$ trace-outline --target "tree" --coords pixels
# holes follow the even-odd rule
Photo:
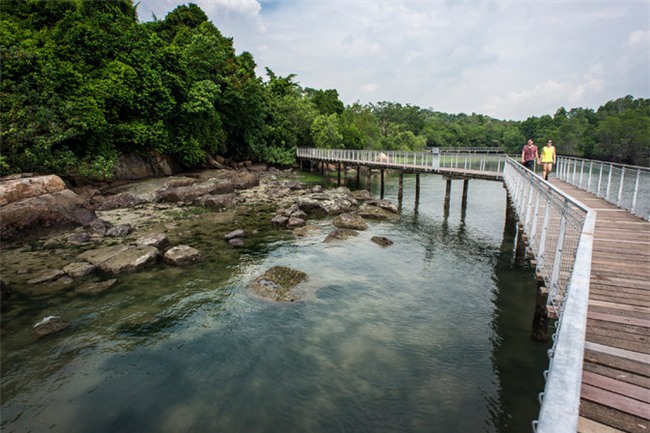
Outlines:
[[[311,127],[311,134],[315,146],[319,148],[327,148],[334,149],[341,148],[343,143],[343,137],[339,130],[339,122],[337,113],[327,115],[321,114],[316,117]]]

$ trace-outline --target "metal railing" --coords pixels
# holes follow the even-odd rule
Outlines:
[[[504,172],[504,181],[510,194],[520,221],[529,238],[529,244],[537,259],[537,271],[542,277],[548,290],[547,309],[558,317],[552,346],[549,352],[549,369],[545,372],[546,384],[544,392],[540,395],[541,405],[539,420],[533,423],[534,429],[540,433],[577,432],[585,338],[593,237],[596,216],[595,212],[551,185],[512,159],[508,159]]]
[[[650,220],[650,168],[568,157],[557,157],[557,177],[564,181],[584,190],[591,192],[597,196],[646,220]]]
[[[340,149],[297,148],[297,158],[313,159],[332,162],[342,162],[362,164],[399,169],[412,169],[435,172],[450,170],[471,172],[501,173],[505,165],[505,155],[496,153],[478,153],[460,152],[454,153],[424,152],[390,151],[368,150]]]

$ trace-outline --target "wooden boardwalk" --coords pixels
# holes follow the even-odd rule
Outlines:
[[[581,393],[579,432],[590,433],[640,432],[650,433],[650,223],[591,194],[551,177],[551,183],[555,186],[597,212],[592,257],[589,300]]]

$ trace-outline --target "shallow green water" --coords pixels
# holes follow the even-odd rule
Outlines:
[[[504,228],[505,191],[499,182],[470,181],[467,210],[460,212],[461,182],[454,182],[449,216],[443,213],[444,180],[436,176],[422,176],[420,202],[416,211],[413,196],[414,177],[406,177],[401,221],[397,223],[370,222],[370,229],[341,243],[321,243],[332,227],[327,219],[317,221],[323,230],[303,239],[272,231],[263,232],[243,250],[234,250],[198,222],[196,240],[203,250],[211,251],[203,264],[183,269],[165,267],[124,277],[112,290],[97,296],[50,295],[28,300],[21,298],[3,306],[2,365],[2,432],[517,432],[528,431],[538,411],[537,394],[542,390],[547,346],[529,341],[535,285],[531,270],[514,263],[513,234]],[[291,266],[310,275],[302,288],[306,301],[277,305],[254,297],[247,288],[251,280],[273,265]],[[26,330],[45,312],[60,314],[74,326],[62,333],[36,341]],[[396,178],[387,179],[386,197],[397,203]],[[395,244],[384,249],[369,240],[374,235],[389,237]]]

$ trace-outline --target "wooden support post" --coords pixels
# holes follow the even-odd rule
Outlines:
[[[415,196],[415,209],[417,210],[419,205],[420,185],[420,174],[416,172]]]
[[[337,186],[340,186],[341,184],[341,163],[337,163]]]
[[[385,170],[383,169],[380,170],[381,174],[380,179],[381,177],[380,184],[380,198],[383,199],[384,197],[384,192],[385,188],[384,181],[385,173],[384,175]]]
[[[301,159],[299,159],[299,168],[302,173],[303,170],[303,160]]]
[[[323,162],[325,161],[321,162],[321,175],[325,176],[325,162]]]
[[[446,178],[446,189],[444,201],[444,211],[447,216],[449,212],[450,202],[451,185],[452,179],[450,178]]]
[[[467,195],[469,180],[468,178],[467,178],[463,180],[462,200],[461,203],[461,221],[465,220],[467,205]]]
[[[358,189],[360,186],[360,176],[361,166],[359,165],[357,165],[356,178],[356,183]]]
[[[398,191],[398,208],[402,209],[403,193],[403,182],[404,176],[402,171],[399,172]]]
[[[549,316],[547,312],[547,306],[548,290],[544,285],[544,281],[540,274],[536,274],[537,284],[535,304],[531,334],[531,338],[536,341],[548,341],[550,337],[549,332]]]
[[[508,193],[506,203],[505,223],[504,232],[511,233],[515,233],[516,229],[516,221],[517,223],[515,207],[514,207],[510,196]]]

